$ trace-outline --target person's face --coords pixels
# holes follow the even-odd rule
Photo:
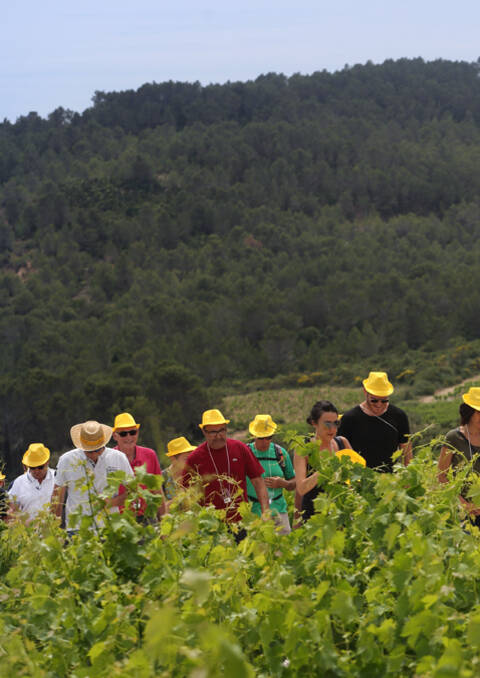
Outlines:
[[[389,398],[385,396],[379,396],[365,392],[366,401],[371,411],[377,416],[383,414],[388,406],[389,402]]]
[[[269,447],[272,440],[272,436],[267,437],[257,438],[255,440],[255,446],[258,451],[263,451],[261,452],[267,451]]]
[[[138,436],[139,430],[134,427],[127,427],[119,429],[113,433],[113,437],[117,444],[120,450],[124,452],[124,453],[133,452],[138,440]]]
[[[87,457],[95,463],[96,463],[98,459],[101,455],[105,449],[105,447],[103,447],[96,450],[90,451],[84,451]]]
[[[318,420],[313,424],[316,432],[316,437],[330,442],[337,433],[339,422],[338,417],[338,413],[334,412],[322,412],[322,413]]]
[[[183,470],[186,463],[189,452],[183,452],[185,453],[180,453],[171,457],[171,461],[173,472],[176,474],[180,474]]]
[[[227,433],[227,427],[223,423],[218,425],[205,425],[203,429],[203,433],[206,440],[208,444],[211,449],[220,449],[226,445]]]
[[[48,462],[40,466],[34,467],[29,467],[29,471],[33,478],[39,482],[42,482],[43,480],[46,476],[48,469]]]

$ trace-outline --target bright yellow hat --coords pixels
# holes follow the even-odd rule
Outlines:
[[[0,471],[0,481],[4,480],[6,476],[2,473]]]
[[[471,387],[467,393],[462,396],[464,402],[471,407],[476,410],[480,411],[480,387]]]
[[[203,430],[204,426],[208,425],[212,425],[229,424],[230,420],[225,419],[223,415],[220,410],[216,409],[212,409],[203,412],[202,417],[202,423],[198,426]]]
[[[170,457],[179,454],[192,451],[196,449],[196,447],[192,446],[189,442],[185,437],[180,437],[170,440],[167,446],[168,451],[166,455]]]
[[[50,457],[50,453],[49,449],[45,447],[42,443],[33,443],[29,445],[29,446],[22,459],[22,464],[29,467],[35,467],[44,465],[48,461]]]
[[[348,456],[353,463],[358,463],[365,467],[366,467],[366,461],[363,457],[353,450],[348,448],[347,448],[336,451],[336,457]]]
[[[277,428],[277,424],[273,421],[271,415],[267,414],[257,414],[254,419],[249,425],[249,430],[250,434],[256,438],[261,438],[268,437],[272,436],[275,432]]]
[[[131,414],[127,413],[121,413],[115,417],[113,432],[119,429],[128,428],[134,428],[139,429],[141,424],[137,424],[135,420]]]
[[[388,396],[394,391],[394,387],[388,380],[387,372],[370,372],[369,377],[362,382],[365,390],[370,394],[383,397]]]

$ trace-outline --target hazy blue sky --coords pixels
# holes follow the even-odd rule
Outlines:
[[[339,70],[346,64],[365,63],[368,59],[378,64],[389,58],[416,57],[474,61],[480,56],[480,0],[474,0],[270,0],[169,0],[76,0],[3,0],[0,39],[0,118],[13,120],[33,110],[44,116],[60,106],[80,112],[89,106],[95,90],[109,91],[136,88],[146,82],[172,80],[211,82],[252,79],[265,72],[311,73],[317,70]]]

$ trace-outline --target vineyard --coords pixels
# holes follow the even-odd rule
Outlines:
[[[40,531],[21,523],[0,533],[0,603],[0,676],[139,677],[246,678],[252,676],[433,676],[474,676],[479,674],[480,620],[480,566],[479,532],[459,514],[458,495],[470,470],[464,469],[442,487],[437,482],[433,450],[435,442],[418,450],[413,463],[390,474],[380,474],[343,460],[320,456],[315,465],[321,470],[322,492],[316,500],[317,514],[304,526],[283,537],[276,535],[272,521],[261,521],[244,508],[248,535],[238,546],[216,511],[198,506],[194,496],[183,496],[159,526],[136,524],[131,511],[109,516],[102,532],[93,531],[86,517],[70,543],[52,519],[46,517]],[[131,495],[150,492],[137,487],[150,481],[141,475],[131,481]],[[472,500],[480,495],[480,481],[469,479]]]

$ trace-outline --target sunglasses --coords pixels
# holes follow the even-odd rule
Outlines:
[[[378,398],[371,398],[368,400],[372,403],[376,403],[380,402],[384,404],[389,402],[389,399],[387,398],[382,398],[384,399]]]
[[[220,435],[226,432],[226,428],[225,427],[217,430],[204,431],[205,433],[206,434],[212,436]]]
[[[331,421],[327,421],[323,422],[325,426],[329,428],[333,427],[338,428],[340,424],[340,422],[341,421],[337,420],[332,422]]]
[[[48,465],[46,462],[45,464],[37,466],[31,466],[30,465],[29,470],[33,471],[36,470],[42,470],[48,466]]]
[[[136,428],[135,430],[123,431],[119,431],[117,432],[120,437],[125,437],[129,435],[131,436],[135,436],[138,432],[138,431]]]

